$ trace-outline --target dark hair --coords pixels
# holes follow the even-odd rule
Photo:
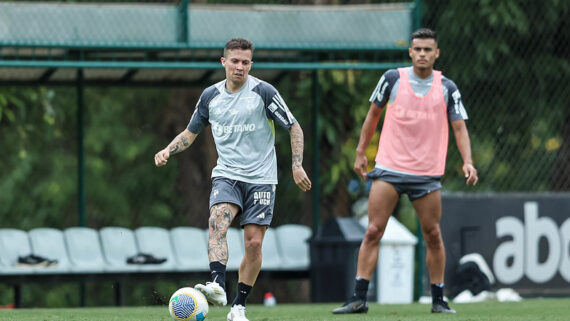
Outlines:
[[[415,31],[411,34],[411,40],[418,38],[421,39],[433,39],[436,43],[438,42],[437,33],[434,31],[430,29],[426,28],[422,28]]]
[[[251,51],[253,55],[254,48],[253,43],[250,41],[246,39],[242,38],[231,38],[226,44],[224,48],[224,57],[228,56],[227,55],[227,51],[236,49],[247,50],[251,50]]]

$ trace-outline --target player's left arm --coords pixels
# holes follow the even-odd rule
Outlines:
[[[462,101],[461,95],[455,83],[451,80],[443,76],[442,83],[446,100],[448,117],[451,124],[457,145],[463,160],[463,164],[462,169],[466,178],[466,184],[476,184],[478,180],[477,171],[473,164],[470,140],[465,121],[468,117],[468,116]]]
[[[457,146],[459,150],[463,160],[463,164],[462,169],[465,175],[466,179],[466,184],[471,184],[476,185],[478,178],[477,171],[473,164],[472,157],[470,140],[468,132],[465,121],[461,119],[450,122],[451,123]]]
[[[276,122],[288,130],[290,134],[292,154],[292,171],[294,180],[298,187],[304,192],[310,190],[311,186],[311,182],[302,166],[304,147],[304,139],[303,130],[290,111],[285,102],[276,89],[268,83],[263,82],[253,90],[258,92],[262,98],[265,104],[266,114],[268,118]]]
[[[301,127],[297,121],[289,128],[290,137],[291,141],[292,157],[292,171],[294,180],[297,185],[302,191],[306,191],[310,190],[311,186],[311,182],[306,173],[302,165],[303,158],[304,144],[304,138],[303,131]]]

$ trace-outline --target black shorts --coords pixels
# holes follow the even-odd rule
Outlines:
[[[434,191],[442,189],[441,181],[441,177],[435,177],[416,175],[407,175],[376,168],[367,174],[367,178],[374,180],[378,179],[387,182],[394,186],[399,195],[403,194],[407,194],[410,200],[413,201],[418,199]]]
[[[241,216],[240,223],[242,227],[247,224],[252,224],[269,226],[272,220],[274,208],[275,194],[276,185],[272,184],[253,184],[221,177],[214,177],[210,196],[209,205],[210,208],[215,205],[221,203],[231,203],[240,207],[241,212],[237,214]]]

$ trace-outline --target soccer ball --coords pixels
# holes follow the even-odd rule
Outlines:
[[[201,321],[205,319],[208,313],[209,309],[207,301],[204,295],[199,291],[193,288],[185,287],[176,291],[171,297],[169,303],[169,310],[170,314],[174,320],[189,321]]]

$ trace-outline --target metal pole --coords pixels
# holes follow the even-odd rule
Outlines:
[[[318,70],[313,70],[313,107],[312,111],[313,131],[313,176],[312,180],[313,210],[313,234],[317,232],[320,221],[320,135],[319,106],[320,102],[319,91],[319,83]]]
[[[424,290],[424,283],[423,281],[425,264],[424,245],[424,239],[422,233],[420,222],[418,218],[416,218],[417,226],[416,236],[418,241],[416,245],[415,252],[415,259],[417,264],[417,268],[415,278],[415,283],[414,300],[418,300],[423,294]],[[413,29],[416,30],[422,27],[421,19],[422,17],[422,0],[415,0],[414,3],[413,18],[412,16]]]
[[[417,301],[423,295],[424,289],[423,277],[424,275],[424,264],[425,260],[424,251],[424,240],[419,219],[416,217],[417,228],[416,232],[417,242],[415,250],[415,258],[417,265],[417,269],[415,275],[415,283],[414,300]]]
[[[180,41],[187,44],[189,43],[189,0],[182,0],[180,4],[179,10],[180,16]]]
[[[414,30],[421,28],[422,3],[422,0],[415,0],[414,3],[414,8],[412,16],[412,26]]]
[[[85,173],[84,150],[84,116],[83,112],[84,106],[84,75],[82,69],[77,69],[77,127],[78,135],[77,139],[78,171],[78,226],[85,226]]]

